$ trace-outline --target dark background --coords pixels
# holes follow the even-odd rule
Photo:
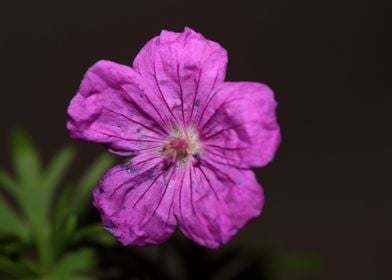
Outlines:
[[[189,26],[225,47],[229,52],[228,80],[252,80],[266,83],[274,89],[279,105],[278,114],[283,134],[283,142],[274,162],[264,169],[257,170],[258,176],[266,191],[267,201],[263,216],[241,231],[232,242],[253,242],[269,244],[284,252],[312,252],[319,255],[323,264],[317,279],[390,279],[392,222],[391,217],[392,184],[390,179],[391,137],[391,25],[391,7],[380,1],[294,1],[290,0],[248,1],[128,1],[2,1],[0,5],[0,136],[1,166],[8,166],[7,135],[16,124],[28,129],[47,158],[60,146],[70,142],[65,127],[67,106],[88,67],[101,58],[129,65],[140,48],[152,37],[158,35],[161,29],[182,31],[184,26]],[[89,143],[77,143],[81,150],[78,167],[83,169],[102,148]]]

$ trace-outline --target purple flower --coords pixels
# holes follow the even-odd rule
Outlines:
[[[254,82],[224,82],[228,53],[219,45],[188,28],[182,33],[165,31],[148,42],[137,56],[131,67],[108,61],[99,61],[87,71],[77,94],[72,100],[68,109],[69,119],[67,126],[72,137],[103,144],[110,152],[132,159],[109,170],[98,184],[93,193],[93,203],[100,212],[104,226],[124,245],[143,245],[160,243],[166,240],[178,226],[187,237],[206,247],[215,248],[229,240],[241,227],[260,214],[264,201],[263,191],[250,168],[264,165],[271,161],[280,142],[280,132],[275,115],[276,104],[272,90],[265,85]]]

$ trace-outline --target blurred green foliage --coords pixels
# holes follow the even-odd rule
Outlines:
[[[64,179],[76,157],[76,150],[70,146],[65,146],[56,153],[48,165],[44,166],[38,151],[28,135],[23,130],[17,130],[12,133],[10,151],[13,167],[12,174],[0,168],[0,279],[41,279],[50,280],[109,279],[249,279],[278,280],[309,279],[301,277],[308,272],[317,271],[320,266],[319,260],[310,254],[278,255],[275,249],[262,246],[225,246],[218,250],[210,250],[197,245],[178,234],[164,244],[147,248],[128,248],[120,246],[98,223],[99,217],[90,211],[91,205],[90,199],[91,191],[105,170],[114,164],[114,158],[106,154],[98,157],[78,180],[71,181]]]
[[[0,169],[0,221],[0,276],[21,279],[88,279],[86,272],[93,267],[97,260],[92,247],[86,245],[88,240],[98,240],[102,242],[114,242],[110,235],[101,229],[99,225],[94,223],[79,224],[78,220],[84,215],[90,196],[90,192],[104,171],[114,163],[114,159],[106,154],[97,158],[92,164],[79,181],[65,183],[64,178],[76,155],[75,148],[68,146],[60,149],[47,166],[43,166],[39,153],[28,135],[23,130],[17,130],[12,133],[10,149],[14,174],[10,175],[6,170]]]

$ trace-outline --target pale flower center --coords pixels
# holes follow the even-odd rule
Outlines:
[[[176,163],[185,164],[194,157],[197,159],[201,151],[201,144],[196,130],[194,129],[182,130],[174,129],[170,134],[167,140],[163,145],[161,151],[164,157],[172,163]]]

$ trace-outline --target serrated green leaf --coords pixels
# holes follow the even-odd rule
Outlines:
[[[55,264],[54,268],[51,272],[51,274],[54,278],[52,279],[75,279],[74,277],[70,278],[70,276],[75,276],[79,275],[79,277],[83,277],[83,273],[92,268],[96,262],[96,258],[93,250],[85,248],[77,251],[74,251],[67,254],[57,263]]]
[[[70,215],[66,221],[66,222],[63,229],[65,234],[67,237],[73,234],[77,226],[77,216],[75,215]]]
[[[66,146],[59,151],[55,156],[47,167],[44,172],[43,187],[47,189],[49,193],[52,192],[56,189],[66,173],[76,154],[76,152],[74,148],[70,146]]]
[[[19,186],[18,185],[12,177],[5,171],[0,169],[0,188],[1,188],[5,190],[10,194],[14,196],[17,196],[19,190]]]
[[[35,174],[28,182],[24,180],[22,189],[17,196],[21,207],[31,223],[38,227],[43,224],[47,223],[48,218],[53,201],[54,194],[71,163],[75,155],[75,150],[71,147],[65,147],[59,151],[50,163],[47,169],[43,171],[43,174]]]
[[[63,188],[62,188],[55,205],[52,217],[53,218],[53,222],[55,226],[61,225],[66,217],[73,213],[72,207],[71,206],[73,199],[72,200],[72,195],[73,189],[70,184],[68,184]]]
[[[77,226],[77,217],[74,215],[70,215],[65,217],[64,217],[63,221],[64,222],[60,223],[59,222],[53,225],[53,251],[54,253],[53,258],[57,260],[59,257],[64,251],[67,245],[68,245],[72,242],[70,241],[74,235],[74,232]]]
[[[60,183],[73,160],[75,156],[75,151],[71,146],[66,146],[59,151],[52,160],[46,169],[44,170],[40,180],[42,183],[35,189],[35,193],[39,195],[39,199],[37,198],[41,205],[39,206],[41,220],[44,222],[49,218],[51,211],[50,212],[53,202],[54,192],[58,189]]]
[[[12,132],[11,138],[11,143],[12,157],[15,171],[17,176],[21,181],[25,182],[29,182],[33,179],[37,178],[40,172],[41,166],[41,161],[37,151],[31,139],[28,134],[24,130],[17,129]]]
[[[51,233],[52,235],[52,230],[49,224],[32,224],[31,226],[33,237],[38,255],[39,259],[40,268],[41,272],[45,272],[49,270],[54,262],[54,250],[52,242]]]
[[[17,254],[21,252],[25,247],[25,244],[21,241],[15,237],[12,239],[4,238],[0,244],[0,255],[6,255]]]
[[[114,157],[108,154],[104,154],[99,156],[86,172],[75,188],[75,194],[73,203],[72,203],[74,211],[77,213],[81,213],[90,199],[91,195],[91,191],[95,186],[103,174],[108,168],[114,164]]]
[[[15,212],[7,202],[1,196],[0,198],[0,235],[14,235],[21,239],[22,240],[27,240],[27,233],[28,231],[23,221]]]
[[[102,228],[103,227],[99,224],[94,224],[87,226],[77,230],[74,234],[72,239],[75,243],[79,242],[88,241],[95,241],[101,244],[108,246],[116,244],[117,242],[113,236],[108,232]]]
[[[42,226],[47,223],[48,217],[48,201],[51,199],[46,191],[42,186],[42,178],[37,176],[35,179],[31,179],[30,182],[25,182],[21,185],[21,189],[17,197],[18,203],[24,214],[31,225],[37,228]]]
[[[23,261],[14,261],[7,258],[3,256],[0,256],[0,273],[4,274],[10,277],[14,277],[18,279],[24,278],[37,279],[36,276],[36,271],[35,271],[30,267],[26,265]]]
[[[90,205],[91,190],[96,184],[102,175],[114,162],[114,158],[109,155],[105,154],[98,157],[95,162],[91,165],[81,178],[78,183],[68,184],[62,189],[55,206],[53,218],[55,224],[62,224],[67,216],[71,215],[76,214],[80,215],[85,213],[85,209]]]
[[[30,223],[35,225],[38,228],[40,224],[44,223],[46,218],[46,204],[41,202],[46,193],[41,187],[43,182],[40,172],[41,172],[41,161],[37,151],[30,137],[22,130],[19,129],[14,131],[11,136],[11,143],[10,143],[15,174],[15,182],[17,185],[17,192],[15,196],[20,206]]]

